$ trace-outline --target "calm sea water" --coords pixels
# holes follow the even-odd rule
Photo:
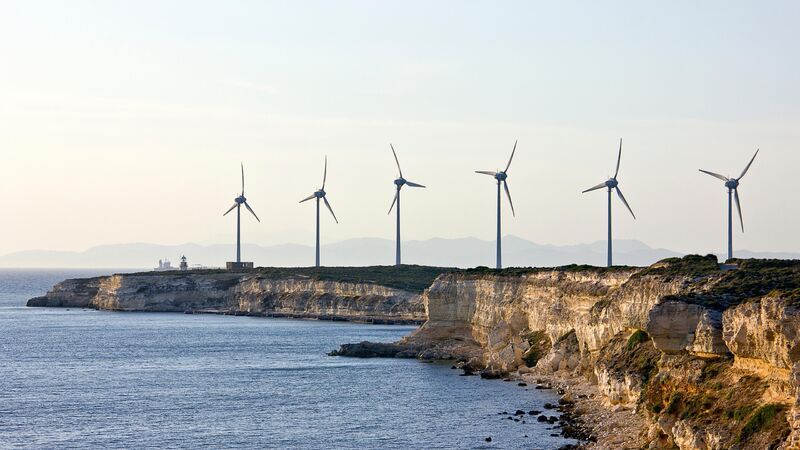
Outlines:
[[[54,283],[68,277],[88,276],[109,271],[44,271],[0,270],[0,448],[128,447],[391,448],[554,448],[570,442],[551,435],[550,425],[530,421],[526,424],[510,421],[497,412],[536,409],[558,399],[553,392],[526,390],[511,383],[460,376],[446,364],[431,364],[413,360],[338,358],[324,355],[342,343],[365,340],[392,341],[412,331],[412,327],[202,315],[103,312],[90,310],[24,308],[26,299],[44,293]]]

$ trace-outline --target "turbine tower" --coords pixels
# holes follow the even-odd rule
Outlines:
[[[247,202],[244,193],[245,189],[244,188],[245,181],[244,180],[244,175],[243,164],[241,164],[242,191],[240,195],[234,199],[235,203],[222,215],[224,216],[231,212],[233,209],[237,209],[236,249],[236,265],[241,265],[241,229],[240,225],[241,221],[241,206],[244,205],[247,210],[260,222],[260,220],[256,214]]]
[[[390,147],[393,153],[397,166],[399,174],[399,178],[393,181],[396,186],[396,192],[393,201],[387,214],[390,214],[396,202],[397,205],[396,212],[396,264],[397,266],[401,265],[401,256],[400,219],[400,198],[401,188],[405,185],[412,187],[425,188],[425,186],[404,179],[397,155],[391,143]]]
[[[488,175],[494,177],[497,181],[497,226],[496,249],[496,269],[502,269],[501,232],[501,184],[502,184],[507,196],[512,211],[512,215],[515,215],[513,204],[507,182],[508,175],[507,174],[514,156],[515,151],[517,144],[516,139],[510,158],[504,171],[476,171],[476,173]]]
[[[585,193],[603,188],[607,188],[608,198],[608,233],[607,266],[611,268],[613,264],[612,249],[612,191],[616,191],[617,195],[635,219],[636,217],[621,191],[619,187],[619,183],[617,179],[619,173],[621,158],[622,140],[620,137],[620,143],[619,148],[618,159],[614,176],[604,182],[582,192]]]
[[[740,221],[742,232],[744,232],[743,220],[738,188],[740,181],[746,174],[757,156],[759,150],[758,148],[754,155],[741,174],[738,178],[729,178],[716,173],[701,169],[699,171],[724,181],[727,189],[728,203],[728,260],[733,259],[733,229],[732,196],[735,201]]]
[[[322,187],[311,195],[298,202],[301,203],[316,198],[316,248],[315,267],[320,267],[320,200],[322,200],[338,225],[338,221],[326,197],[325,186],[327,174],[327,155],[325,158]]]

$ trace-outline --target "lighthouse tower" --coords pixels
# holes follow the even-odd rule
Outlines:
[[[188,266],[187,259],[184,254],[184,256],[181,257],[180,267],[179,265],[181,271],[185,271],[188,270]]]

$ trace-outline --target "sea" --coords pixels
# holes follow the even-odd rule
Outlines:
[[[557,403],[557,393],[496,380],[462,376],[448,364],[399,359],[358,359],[326,356],[341,344],[370,340],[390,343],[411,332],[415,327],[317,321],[169,313],[108,312],[77,308],[26,308],[27,299],[41,295],[62,279],[107,274],[114,270],[43,270],[1,269],[0,274],[0,448],[242,448],[319,449],[466,449],[497,448],[554,449],[575,442],[556,436],[560,430],[529,415],[519,422],[507,418],[517,410],[543,410],[544,403]]]

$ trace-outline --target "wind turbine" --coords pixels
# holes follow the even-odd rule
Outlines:
[[[603,188],[607,188],[608,196],[608,235],[607,266],[611,268],[613,264],[612,251],[612,202],[611,204],[612,192],[615,190],[618,196],[635,220],[636,218],[632,210],[619,187],[619,183],[617,179],[620,167],[622,146],[622,140],[620,137],[620,144],[619,148],[618,159],[614,176],[604,182],[582,192],[585,193]]]
[[[715,173],[701,169],[699,171],[724,181],[727,189],[728,201],[728,260],[733,259],[733,233],[732,194],[736,204],[740,221],[742,232],[744,232],[743,220],[741,206],[738,192],[738,188],[741,179],[745,176],[755,159],[760,149],[757,149],[754,155],[741,174],[738,178],[731,178]]]
[[[516,139],[510,158],[504,171],[476,171],[476,173],[488,175],[494,177],[497,181],[497,228],[496,251],[496,269],[502,269],[501,233],[501,184],[502,184],[506,193],[512,211],[512,215],[515,215],[513,204],[507,182],[507,174],[514,156],[515,151],[517,144]]]
[[[233,200],[235,201],[233,206],[222,215],[224,216],[231,212],[233,209],[237,209],[237,229],[236,252],[236,264],[241,263],[241,240],[240,238],[241,234],[240,229],[241,216],[240,211],[242,204],[260,223],[260,220],[256,214],[247,202],[247,200],[244,195],[244,175],[243,164],[241,164],[242,190],[241,194]]]
[[[311,195],[298,202],[301,203],[316,198],[316,251],[315,266],[320,268],[320,200],[322,200],[338,225],[338,221],[326,197],[325,186],[327,174],[327,155],[325,158],[322,187]]]
[[[396,264],[397,266],[401,265],[401,251],[400,228],[400,196],[401,188],[405,185],[412,187],[425,188],[425,186],[404,179],[397,155],[391,143],[390,147],[393,153],[397,166],[399,174],[399,178],[393,181],[396,186],[396,192],[393,201],[387,214],[390,214],[396,202],[397,205],[396,214]]]

